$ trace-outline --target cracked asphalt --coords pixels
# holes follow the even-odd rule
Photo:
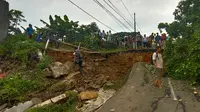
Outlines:
[[[95,112],[200,112],[200,104],[197,98],[195,97],[191,88],[186,82],[182,81],[175,80],[171,80],[175,94],[178,100],[174,100],[172,93],[171,95],[171,90],[168,84],[168,78],[164,78],[163,81],[163,88],[161,89],[157,88],[152,85],[153,78],[153,74],[146,68],[144,63],[137,63],[135,64],[134,64],[131,72],[130,73],[129,78],[123,87],[111,98],[98,110]]]

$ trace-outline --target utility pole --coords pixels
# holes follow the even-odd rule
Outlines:
[[[135,38],[136,36],[136,14],[134,12],[134,26]]]

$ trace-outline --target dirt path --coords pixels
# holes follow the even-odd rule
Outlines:
[[[151,73],[145,68],[143,63],[139,63],[135,64],[131,72],[128,80],[124,86],[109,100],[104,104],[102,108],[101,108],[96,112],[200,112],[200,103],[195,99],[193,94],[191,90],[187,86],[184,82],[172,80],[172,84],[174,84],[173,88],[177,97],[182,99],[182,101],[174,101],[169,88],[168,85],[168,79],[166,78],[164,79],[163,84],[164,85],[162,89],[160,89],[156,88],[151,85],[153,78]]]

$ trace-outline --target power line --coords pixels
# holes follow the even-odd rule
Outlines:
[[[121,0],[121,1],[123,5],[126,9],[131,17],[133,20],[133,18],[130,12],[124,3],[123,0]]]
[[[117,9],[117,12],[121,15],[119,16],[124,16],[122,17],[126,18],[127,22],[128,20],[130,24],[131,22],[132,26],[133,24],[130,20],[129,21],[123,13],[121,13],[121,11],[109,0],[108,1],[112,6],[116,11]]]
[[[105,11],[106,9],[106,13],[107,12],[118,21],[125,27],[129,30],[131,31],[126,25],[113,14],[112,15],[112,11],[111,13],[107,8],[102,5],[104,4],[101,4],[98,0],[94,0],[99,6],[100,4],[100,8],[101,6]]]
[[[108,3],[104,0],[105,3],[113,10],[120,16],[132,27],[132,24],[129,22],[120,14]]]
[[[102,8],[115,20],[120,27],[124,30],[124,29],[119,23],[123,24],[127,29],[127,27],[115,16],[106,8],[98,1],[96,0],[92,0],[94,1]]]
[[[81,10],[94,19],[106,27],[110,29],[115,32],[116,32],[116,31],[102,22],[93,16],[83,9],[76,4],[70,0],[67,0],[70,2],[75,6]]]
[[[124,3],[123,0],[121,0],[122,3],[131,17],[133,20],[133,17],[128,9]],[[141,32],[143,33],[143,32],[137,23],[136,24]]]
[[[137,23],[135,24],[138,26],[140,33],[141,31],[144,35],[144,33],[141,29]]]

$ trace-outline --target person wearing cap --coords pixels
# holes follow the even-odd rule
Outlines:
[[[34,32],[31,24],[29,24],[29,26],[26,31],[27,31],[27,34],[28,38],[32,38],[33,32]]]
[[[163,87],[161,85],[162,79],[164,72],[165,65],[164,64],[163,58],[161,53],[162,51],[161,46],[157,46],[156,48],[156,52],[154,52],[152,57],[154,68],[155,66],[156,70],[155,74],[157,78],[154,82],[154,85],[160,88]]]

